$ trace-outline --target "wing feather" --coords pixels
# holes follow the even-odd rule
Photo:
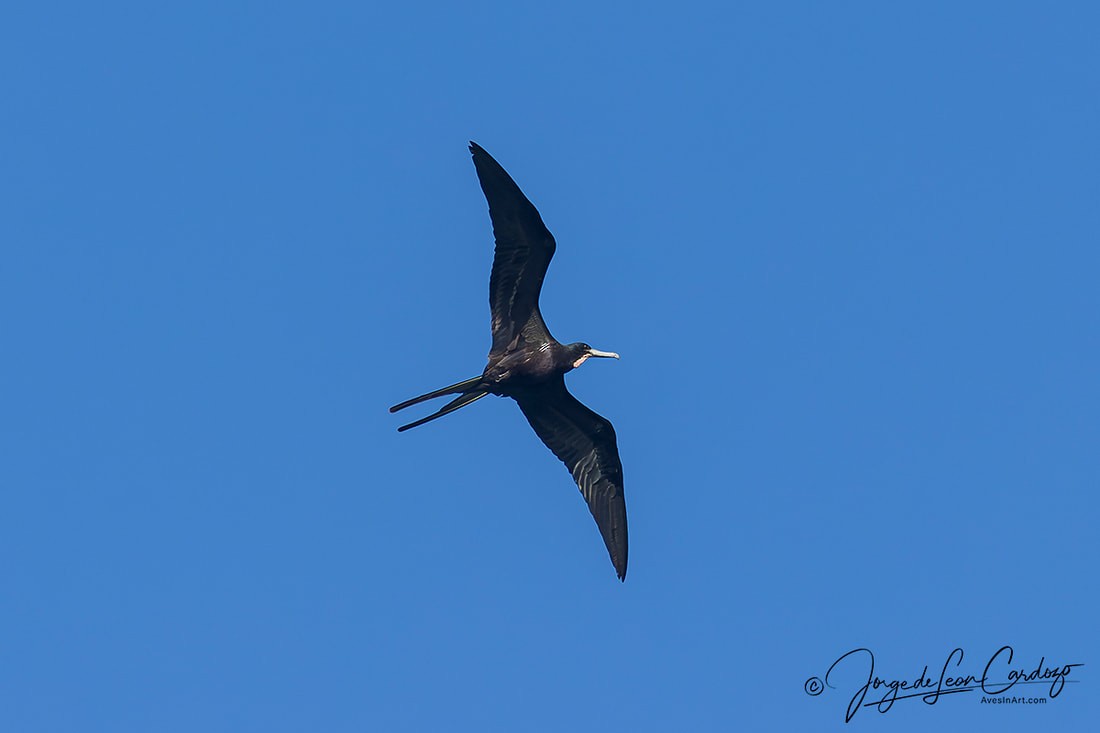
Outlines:
[[[470,148],[480,184],[487,200],[496,242],[494,260],[490,280],[490,305],[493,342],[490,354],[503,353],[521,334],[529,343],[541,343],[552,339],[539,311],[538,303],[543,281],[556,247],[554,239],[535,208],[508,174],[487,152],[471,141]]]
[[[544,385],[525,390],[514,397],[537,435],[569,469],[597,524],[620,579],[625,579],[628,552],[627,523],[622,470],[614,428],[610,422],[585,406],[567,391],[563,376]]]

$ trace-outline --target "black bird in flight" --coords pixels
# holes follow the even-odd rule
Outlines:
[[[598,526],[620,580],[625,580],[627,565],[627,523],[622,470],[612,423],[586,407],[567,391],[563,375],[593,357],[619,358],[618,354],[596,350],[585,343],[560,344],[549,332],[540,313],[538,302],[543,280],[557,245],[537,211],[506,171],[483,149],[472,141],[469,146],[481,186],[488,203],[496,244],[490,280],[490,299],[492,344],[483,374],[390,407],[390,413],[444,395],[459,395],[434,414],[398,428],[400,432],[439,418],[490,394],[514,398],[539,438],[565,464],[576,482]]]

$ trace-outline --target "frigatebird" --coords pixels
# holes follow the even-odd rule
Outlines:
[[[538,301],[546,272],[557,245],[535,208],[502,166],[475,142],[468,146],[488,205],[495,238],[495,252],[489,284],[492,342],[483,374],[405,401],[390,408],[391,413],[436,397],[459,395],[435,413],[397,429],[401,432],[447,415],[490,394],[514,399],[540,439],[565,464],[575,480],[597,524],[620,580],[625,580],[628,544],[622,469],[613,424],[578,401],[566,388],[563,376],[592,357],[620,358],[616,353],[599,351],[582,342],[561,345],[550,333],[540,313]]]

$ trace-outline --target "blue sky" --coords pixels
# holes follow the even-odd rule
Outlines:
[[[0,213],[0,497],[0,728],[13,731],[872,730],[1081,729],[1100,712],[1092,665],[1100,663],[1095,585],[1100,441],[1100,236],[1100,14],[1092,4],[644,3],[183,4],[57,3],[8,8],[0,25]],[[577,490],[510,401],[493,399],[401,436],[388,405],[480,372],[489,343],[487,285],[493,247],[487,211],[465,144],[482,143],[519,182],[559,241],[541,308],[556,337],[622,353],[621,362],[591,362],[568,378],[571,391],[617,426],[632,534],[628,581],[620,585]],[[882,679],[937,676],[954,648],[965,650],[957,672],[977,675],[1001,646],[1012,645],[1016,669],[1079,663],[1062,694],[1042,705],[985,705],[979,691],[843,717],[861,670],[843,667],[821,696],[806,695],[803,684],[851,649],[872,649]]]

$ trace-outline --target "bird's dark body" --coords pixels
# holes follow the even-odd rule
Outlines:
[[[568,346],[563,346],[555,341],[546,343],[534,348],[524,348],[507,352],[494,359],[492,355],[482,377],[492,394],[508,396],[518,390],[549,381],[573,369],[573,363],[580,355],[574,355]]]
[[[557,246],[534,207],[503,168],[479,146],[471,142],[470,149],[481,186],[488,202],[496,243],[490,282],[490,300],[492,344],[483,374],[390,407],[391,413],[439,396],[458,395],[436,413],[398,428],[401,432],[449,414],[489,394],[514,398],[537,435],[568,468],[596,521],[620,580],[625,579],[628,542],[622,471],[615,433],[611,423],[579,402],[567,391],[563,376],[591,357],[619,357],[615,353],[597,351],[584,343],[561,344],[550,335],[539,310],[538,302],[545,273]]]

